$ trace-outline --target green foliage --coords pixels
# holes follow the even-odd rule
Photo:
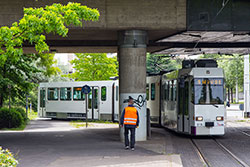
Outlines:
[[[16,98],[23,100],[25,94],[31,91],[36,85],[34,84],[51,75],[58,73],[58,69],[51,66],[55,63],[53,54],[41,54],[50,50],[46,42],[46,34],[52,33],[66,38],[68,31],[67,26],[71,25],[82,26],[83,21],[97,21],[99,18],[99,13],[97,9],[93,9],[83,6],[79,3],[73,3],[69,2],[67,5],[55,4],[41,8],[24,8],[24,16],[17,22],[13,23],[11,27],[4,26],[0,27],[0,107],[2,107],[4,102],[8,97],[11,92],[12,101]],[[22,46],[27,42],[33,46],[38,54],[33,54],[27,55],[23,54]],[[11,85],[11,90],[6,88]]]
[[[228,88],[232,88],[234,89],[236,85],[236,80],[238,80],[238,84],[240,89],[243,89],[244,77],[244,60],[242,56],[236,55],[203,55],[202,58],[210,58],[217,59],[218,66],[224,70],[226,82],[226,87]]]
[[[173,59],[170,57],[166,55],[159,55],[147,54],[147,73],[149,73],[153,74],[158,73],[162,71],[166,71],[175,70],[181,68],[181,60],[177,59]]]
[[[1,147],[0,148],[0,166],[3,167],[16,167],[18,163],[18,162],[14,157],[12,153],[7,149],[6,150]]]
[[[33,111],[29,111],[28,116],[29,120],[34,120],[38,117],[38,113]]]
[[[85,81],[104,80],[109,80],[110,77],[119,75],[118,74],[117,66],[117,61],[116,57],[110,58],[107,57],[107,54],[95,53],[87,53],[83,54],[77,54],[77,58],[73,60],[71,62],[76,70],[76,72],[72,74],[66,75],[70,78],[72,78],[79,81]]]
[[[11,95],[12,99],[12,101],[18,102],[20,101],[24,103],[23,106],[25,106],[25,97],[26,93],[29,93],[32,89],[33,91],[36,86],[35,82],[36,83],[40,82],[43,78],[40,76],[49,76],[55,74],[58,70],[54,67],[51,65],[55,62],[53,58],[55,56],[51,54],[33,54],[29,55],[23,55],[18,61],[14,62],[12,62],[11,58],[8,58],[3,66],[0,66],[0,105],[1,107],[4,99],[8,99],[9,95]],[[11,89],[8,89],[8,86],[11,86]]]
[[[69,2],[67,5],[55,4],[49,6],[37,8],[24,8],[24,15],[22,19],[18,22],[13,23],[11,27],[4,26],[0,28],[0,48],[6,48],[0,50],[0,54],[3,54],[0,58],[1,66],[5,63],[7,57],[11,57],[11,60],[14,62],[18,61],[23,54],[22,46],[24,42],[28,42],[34,45],[37,52],[41,53],[49,50],[49,48],[45,41],[46,39],[45,34],[53,33],[63,37],[66,37],[68,30],[67,26],[71,25],[82,26],[82,20],[89,21],[97,21],[99,18],[99,13],[97,9],[93,9],[83,6],[79,3],[73,3]]]
[[[95,120],[88,120],[88,127],[95,127],[95,124],[112,124],[116,125],[117,124],[118,126],[118,123],[111,122],[111,121]],[[70,125],[76,128],[86,127],[86,121],[80,120],[76,120],[74,121],[70,121]]]
[[[22,108],[18,107],[19,108],[15,108],[16,111],[20,113],[24,121],[27,121],[26,115],[26,111]]]
[[[11,109],[10,112],[8,108],[1,108],[0,111],[0,129],[5,128],[16,128],[21,126],[24,122],[24,120],[20,112],[16,111],[15,109]]]

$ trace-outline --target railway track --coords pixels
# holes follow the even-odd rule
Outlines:
[[[248,134],[247,131],[241,130],[240,128],[233,126],[227,124],[227,127],[233,128],[237,130],[238,131],[239,131],[246,136],[250,137],[250,136],[249,132]],[[231,124],[235,124],[238,125],[236,123],[230,122]],[[250,130],[249,129],[249,131],[250,131]]]
[[[191,142],[200,158],[200,159],[206,167],[223,166],[232,166],[239,167],[237,166],[246,167],[250,167],[248,164],[247,164],[234,154],[227,148],[224,145],[214,138],[206,139],[195,139],[191,138]]]

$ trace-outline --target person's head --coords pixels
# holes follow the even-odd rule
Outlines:
[[[133,98],[130,96],[129,95],[128,105],[133,105],[134,103]]]

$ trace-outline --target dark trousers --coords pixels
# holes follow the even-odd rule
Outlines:
[[[129,128],[125,126],[125,132],[124,130],[125,140],[125,146],[129,146],[129,136],[128,135],[130,130],[130,136],[131,134],[130,139],[130,147],[133,148],[134,148],[135,142],[135,128],[130,128],[129,126]]]

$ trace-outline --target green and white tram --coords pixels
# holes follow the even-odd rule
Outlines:
[[[158,123],[177,132],[193,135],[224,135],[224,128],[225,124],[224,120],[225,114],[224,93],[224,76],[223,69],[217,67],[216,61],[211,60],[183,61],[183,67],[182,69],[161,75],[147,77],[147,83],[150,85],[160,85],[158,90],[149,86],[148,95],[148,108],[152,117],[151,118],[151,123]],[[153,96],[159,96],[153,101],[150,97],[154,94]],[[158,120],[154,119],[157,117],[159,118]]]

